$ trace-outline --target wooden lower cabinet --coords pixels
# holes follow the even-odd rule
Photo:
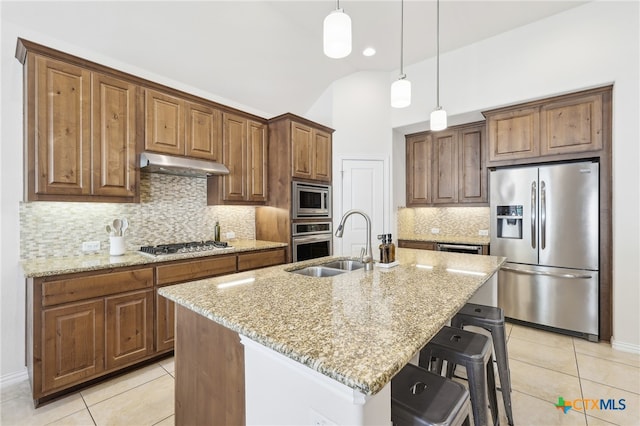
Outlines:
[[[163,297],[156,293],[156,349],[158,352],[169,351],[174,348],[175,334],[175,303],[172,301]]]
[[[436,242],[426,241],[400,240],[398,240],[398,247],[401,248],[424,249],[422,250],[436,250]]]
[[[106,369],[112,369],[131,364],[154,353],[153,342],[154,337],[153,312],[153,289],[138,292],[107,298],[105,302],[106,308]]]
[[[153,359],[173,350],[175,338],[175,303],[157,294],[158,287],[285,263],[286,247],[277,248],[162,263],[154,267],[149,266],[133,267],[27,279],[27,365],[36,405],[60,394],[70,388],[141,362]]]
[[[104,312],[104,303],[102,299],[88,302],[79,303],[46,309],[42,314],[43,321],[42,376],[42,391],[45,392],[77,383],[94,376],[104,371],[104,347],[105,343]]]

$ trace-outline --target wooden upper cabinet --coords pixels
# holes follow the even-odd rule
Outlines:
[[[550,155],[602,150],[603,144],[603,93],[596,94],[552,102],[542,106],[540,123],[541,129],[541,155]]]
[[[314,173],[315,179],[320,181],[331,182],[332,178],[332,137],[330,133],[319,130],[315,130],[314,135],[314,156],[315,160],[313,164],[314,166]]]
[[[145,89],[145,150],[154,151],[168,154],[179,155],[185,155],[185,145],[184,116],[185,104],[183,100],[151,89]]]
[[[426,132],[407,136],[406,145],[407,167],[406,166],[407,195],[406,200],[407,206],[416,206],[474,204],[487,204],[487,170],[484,157],[485,143],[485,122],[459,126],[455,126],[440,132]]]
[[[291,145],[292,165],[291,174],[293,178],[297,178],[316,181],[331,182],[332,178],[332,135],[329,133],[298,122],[291,121]]]
[[[489,164],[498,166],[514,164],[569,160],[580,158],[589,158],[604,149],[604,134],[610,126],[612,86],[598,88],[486,112],[489,145],[488,154]]]
[[[539,156],[540,152],[539,134],[540,122],[539,107],[533,107],[531,108],[525,108],[493,114],[487,117],[488,135],[489,161],[513,160],[517,159],[535,157]]]
[[[26,102],[33,98],[35,107],[35,115],[29,125],[38,127],[27,128],[28,137],[34,141],[27,148],[29,156],[34,156],[34,161],[28,163],[30,167],[35,167],[35,177],[28,180],[31,187],[29,199],[35,200],[40,199],[36,195],[91,195],[91,73],[83,68],[45,57],[31,56],[28,60],[28,85]]]
[[[200,158],[213,161],[222,162],[222,111],[206,105],[190,102],[186,102],[186,130],[185,153],[187,156]]]
[[[222,176],[222,200],[216,200],[231,204],[235,203],[242,204],[249,204],[264,203],[267,198],[267,136],[265,124],[232,114],[223,113],[223,162],[229,168],[230,174]],[[209,181],[208,185],[221,185],[215,178]],[[210,203],[217,198],[210,189],[209,199]]]
[[[487,170],[485,158],[486,128],[485,123],[463,128],[459,130],[458,137],[458,153],[459,157],[458,164],[458,203],[485,203],[488,201],[487,194],[487,187],[488,183]]]
[[[136,113],[136,98],[138,87],[130,83],[100,74],[95,72],[92,76],[92,95],[93,139],[93,193],[97,195],[131,197],[135,196],[136,188]]]
[[[406,139],[406,175],[407,179],[406,196],[406,202],[407,206],[421,206],[431,204],[432,198],[431,180],[432,158],[432,135],[423,133],[418,135],[408,136]]]
[[[458,200],[458,136],[457,131],[453,130],[438,132],[432,134],[433,142],[433,195],[432,200],[434,204],[449,203],[456,203]]]
[[[265,202],[267,199],[267,164],[268,148],[267,129],[265,124],[250,120],[248,121],[247,144],[247,201]]]
[[[314,144],[313,136],[311,127],[294,122],[292,122],[291,125],[292,162],[292,176],[298,178],[309,179],[313,179],[312,166],[314,150],[313,146]]]
[[[25,184],[26,200],[31,201],[135,201],[137,196],[136,145],[136,123],[138,86],[79,66],[45,56],[29,53],[26,57],[25,112],[26,157]]]

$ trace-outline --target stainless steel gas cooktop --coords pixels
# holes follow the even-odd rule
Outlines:
[[[222,242],[209,240],[207,241],[198,241],[178,243],[157,245],[155,246],[144,246],[139,249],[141,253],[153,256],[159,256],[171,254],[178,254],[200,252],[210,251],[228,248],[231,248],[227,242]]]

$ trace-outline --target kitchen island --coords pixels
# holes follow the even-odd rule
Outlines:
[[[295,274],[290,271],[327,262],[333,258],[318,259],[161,288],[160,294],[178,304],[176,330],[176,424],[201,423],[209,421],[231,424],[307,424],[321,422],[328,424],[390,424],[390,381],[502,265],[504,258],[404,249],[397,249],[398,266],[390,268],[375,267],[373,271],[356,270],[330,277],[312,277]]]

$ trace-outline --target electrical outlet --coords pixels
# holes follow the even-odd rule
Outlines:
[[[313,426],[337,426],[337,424],[321,414],[312,409],[310,411],[310,424]]]
[[[439,234],[440,232],[439,228],[432,228],[431,231],[432,234]]]
[[[225,235],[227,240],[230,240],[235,238],[235,232],[231,231],[230,232],[226,232]]]
[[[86,241],[82,243],[82,251],[85,252],[95,251],[100,250],[100,241]]]
[[[489,234],[489,230],[479,230],[478,232],[479,236],[488,236]]]

